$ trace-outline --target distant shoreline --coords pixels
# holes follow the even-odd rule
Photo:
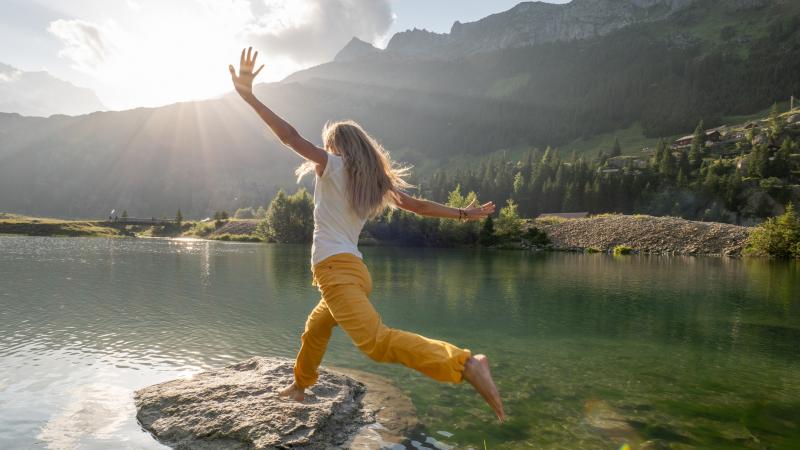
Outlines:
[[[498,245],[493,248],[541,251],[561,251],[591,253],[613,253],[623,248],[625,253],[720,256],[738,257],[742,255],[752,228],[721,223],[692,221],[673,217],[658,217],[642,215],[601,214],[585,218],[575,219],[546,218],[526,220],[525,228],[535,227],[545,232],[552,243],[546,246],[533,246],[523,241]],[[259,220],[251,219],[231,219],[218,226],[197,227],[206,222],[186,221],[181,224],[153,225],[117,225],[114,221],[67,220],[40,218],[2,214],[0,218],[0,234],[35,236],[72,237],[127,237],[175,239],[188,238],[212,241],[261,243],[266,242],[255,234]],[[381,242],[371,238],[365,238],[359,244],[363,246],[382,245],[395,245],[390,242]],[[203,234],[197,234],[197,229],[204,229]]]

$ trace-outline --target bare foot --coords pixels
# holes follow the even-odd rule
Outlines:
[[[279,392],[279,396],[288,398],[297,402],[303,402],[305,395],[305,390],[296,385],[296,383],[292,383],[291,385],[285,388]]]
[[[489,359],[484,355],[480,354],[472,357],[465,363],[463,374],[463,379],[469,382],[484,399],[489,406],[493,409],[498,419],[502,423],[505,419],[505,415],[500,395],[492,378],[489,366]]]

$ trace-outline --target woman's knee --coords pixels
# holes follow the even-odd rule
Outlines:
[[[383,325],[381,325],[376,332],[362,340],[358,345],[359,349],[371,359],[378,362],[386,362],[391,358],[389,358],[391,343],[391,336],[393,330]]]
[[[305,340],[310,339],[323,339],[327,341],[331,336],[333,327],[335,326],[335,322],[331,320],[327,320],[324,318],[309,317],[305,325],[304,331],[301,338]]]

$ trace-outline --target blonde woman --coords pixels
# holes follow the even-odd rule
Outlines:
[[[351,121],[327,124],[323,132],[324,149],[318,147],[302,137],[294,128],[257,99],[252,92],[253,80],[265,66],[254,69],[258,52],[252,53],[252,47],[242,51],[238,76],[232,64],[229,69],[237,92],[258,114],[281,141],[307,161],[296,171],[299,177],[312,170],[316,173],[314,196],[314,226],[311,263],[314,284],[321,291],[322,299],[308,317],[294,368],[294,382],[279,394],[299,402],[304,400],[305,390],[316,382],[320,365],[334,326],[338,325],[347,333],[357,347],[375,361],[399,363],[416,370],[438,381],[458,383],[465,379],[478,391],[502,423],[505,416],[500,396],[491,376],[488,360],[485,355],[472,355],[470,351],[445,342],[390,328],[384,325],[368,298],[373,288],[371,279],[357,246],[358,237],[367,219],[379,213],[387,206],[398,207],[425,216],[470,220],[481,219],[495,211],[492,201],[478,207],[452,208],[431,201],[410,197],[401,190],[410,186],[403,178],[409,169],[397,167],[390,159],[386,151],[357,124]]]

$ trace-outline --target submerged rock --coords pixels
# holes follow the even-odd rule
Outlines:
[[[258,449],[281,448],[316,449],[345,448],[379,448],[404,441],[406,436],[419,426],[411,400],[381,377],[361,372],[321,369],[318,383],[307,391],[306,399],[301,404],[278,397],[278,391],[290,383],[293,376],[293,361],[281,358],[255,357],[234,365],[147,387],[136,392],[137,420],[163,444],[180,449]]]

